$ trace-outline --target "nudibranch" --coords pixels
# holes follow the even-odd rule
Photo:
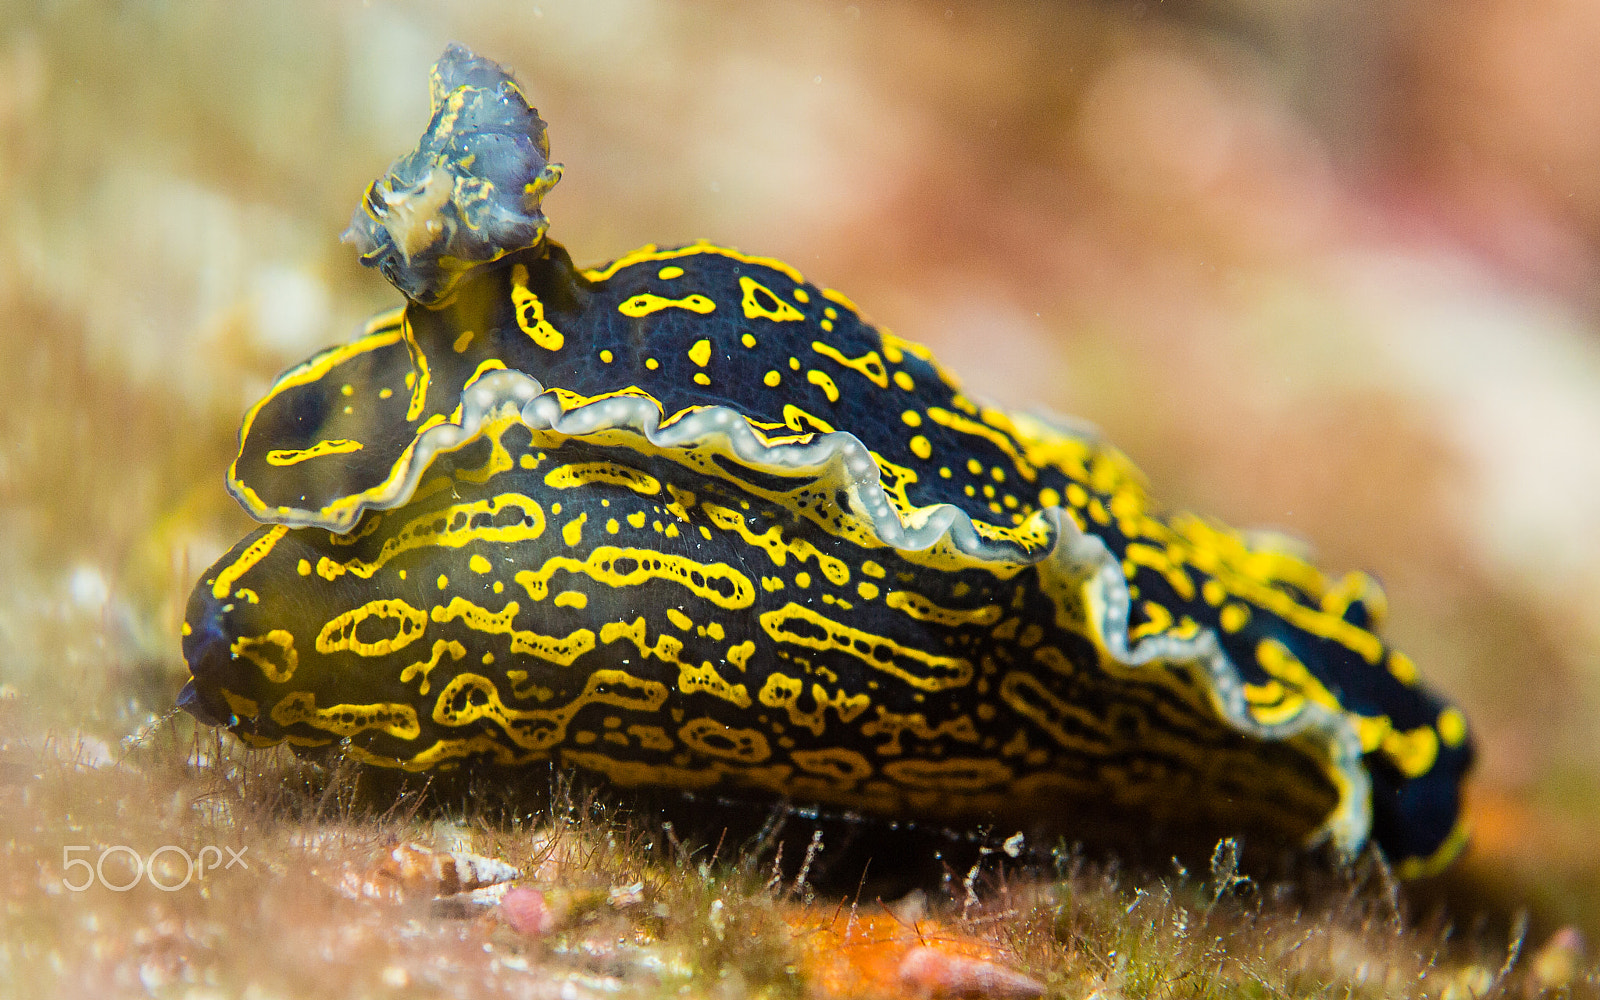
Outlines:
[[[1351,853],[1374,839],[1405,875],[1447,863],[1464,841],[1458,796],[1474,753],[1463,714],[1422,684],[1412,661],[1379,638],[1385,597],[1368,575],[1327,576],[1286,546],[1155,506],[1130,461],[1088,429],[1004,411],[970,398],[924,347],[871,326],[844,294],[809,283],[790,265],[707,244],[637,250],[599,269],[581,270],[547,234],[542,200],[558,179],[541,119],[503,68],[451,45],[431,73],[432,118],[419,146],[370,187],[345,237],[410,300],[356,337],[287,371],[245,417],[227,486],[263,526],[206,571],[188,606],[182,647],[192,674],[180,704],[253,745],[334,746],[365,764],[404,769],[546,762],[625,785],[685,789],[953,823],[1052,821],[1065,828],[1102,805],[1179,823],[1190,818]]]

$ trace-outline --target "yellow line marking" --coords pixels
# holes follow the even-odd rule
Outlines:
[[[307,449],[282,449],[269,451],[266,456],[267,463],[276,466],[290,466],[310,459],[327,455],[352,453],[363,449],[363,444],[358,441],[346,439],[321,440]]]

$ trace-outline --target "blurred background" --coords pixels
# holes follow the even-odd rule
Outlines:
[[[1503,911],[1526,904],[1540,925],[1600,922],[1600,294],[1600,6],[1581,0],[1224,0],[958,4],[638,0],[205,4],[45,0],[0,11],[0,670],[0,744],[55,732],[106,747],[167,712],[184,675],[176,635],[192,579],[250,526],[221,488],[240,415],[277,374],[399,298],[336,240],[366,183],[413,143],[428,118],[426,70],[450,39],[513,67],[545,118],[566,177],[546,203],[553,236],[589,265],[643,244],[709,239],[786,259],[899,334],[927,343],[983,397],[1092,420],[1139,463],[1167,504],[1304,537],[1331,569],[1369,568],[1391,595],[1390,637],[1466,707],[1483,751],[1469,805],[1478,834],[1451,890]]]

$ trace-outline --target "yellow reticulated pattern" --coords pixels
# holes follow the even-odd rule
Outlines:
[[[1008,823],[1119,811],[1355,849],[1374,836],[1408,874],[1430,870],[1461,845],[1456,792],[1473,752],[1465,717],[1422,685],[1416,665],[1382,641],[1383,593],[1364,573],[1328,578],[1288,545],[1159,508],[1130,460],[1091,433],[975,403],[922,346],[871,327],[845,295],[809,284],[788,264],[709,245],[639,250],[603,268],[581,272],[554,243],[462,279],[453,303],[377,320],[359,340],[292,369],[249,414],[229,486],[255,516],[280,522],[243,541],[207,573],[191,602],[184,640],[198,709],[257,743],[347,741],[356,760],[405,769],[551,761],[596,772],[617,783],[802,799],[879,814]]]

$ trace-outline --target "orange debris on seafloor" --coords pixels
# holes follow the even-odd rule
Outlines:
[[[888,912],[868,914],[840,910],[821,920],[816,909],[794,907],[784,917],[795,932],[803,975],[818,997],[953,997],[980,996],[1017,1000],[1043,995],[1046,986],[1012,967],[1013,956],[995,945],[934,920],[907,921]]]

